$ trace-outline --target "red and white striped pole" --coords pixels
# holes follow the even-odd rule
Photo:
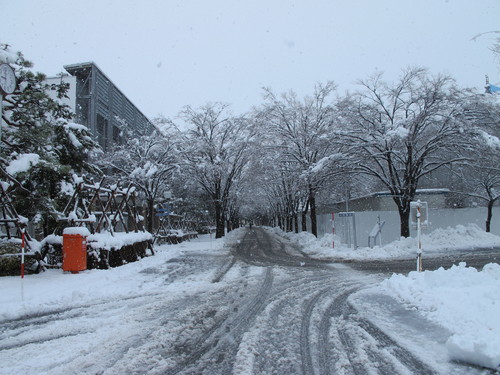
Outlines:
[[[25,268],[25,229],[21,229],[21,240],[22,238],[21,247],[21,278],[24,278]]]
[[[335,235],[335,231],[334,216],[334,212],[332,212],[332,219],[331,217],[332,223],[332,234],[333,236]],[[334,242],[334,240],[332,236],[332,248],[334,248],[335,247]]]

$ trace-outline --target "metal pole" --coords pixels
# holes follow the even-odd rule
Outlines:
[[[421,237],[420,239],[421,233],[421,216],[420,207],[417,207],[417,240],[418,244],[417,259],[417,272],[421,272],[422,270],[422,254]]]
[[[21,240],[22,238],[21,247],[21,276],[22,280],[24,278],[25,264],[25,228],[21,229]]]
[[[344,222],[346,226],[346,233],[348,241],[348,247],[351,248],[352,241],[351,236],[351,224],[349,218],[349,216],[345,216],[344,218]]]

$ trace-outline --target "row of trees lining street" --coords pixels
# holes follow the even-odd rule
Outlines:
[[[16,208],[21,215],[43,223],[45,234],[49,234],[61,209],[60,201],[67,193],[74,178],[83,174],[96,176],[109,175],[134,184],[143,197],[148,231],[153,231],[155,206],[164,200],[176,211],[215,224],[217,237],[222,237],[226,228],[236,228],[242,220],[278,225],[289,231],[309,230],[317,236],[316,213],[322,205],[380,190],[389,191],[399,211],[402,236],[409,236],[410,201],[414,200],[417,188],[448,188],[461,197],[487,205],[486,231],[490,230],[493,205],[499,197],[500,104],[498,96],[474,92],[457,86],[452,77],[432,74],[421,68],[406,68],[395,82],[386,82],[380,72],[360,81],[357,92],[339,95],[333,82],[315,85],[311,95],[300,97],[293,91],[278,95],[269,88],[263,89],[263,102],[245,115],[237,116],[231,113],[229,105],[222,103],[209,103],[199,108],[186,107],[175,119],[157,118],[154,122],[158,130],[154,134],[137,137],[125,134],[126,143],[103,155],[85,127],[72,123],[69,108],[48,96],[47,91],[55,90],[60,98],[65,96],[67,88],[64,84],[48,86],[44,83],[45,75],[31,72],[31,64],[19,53],[14,61],[8,61],[16,70],[18,85],[16,93],[5,97],[0,155],[0,168],[4,189],[14,196]],[[13,168],[25,155],[33,155],[27,168]],[[310,229],[306,224],[306,216],[310,217]]]

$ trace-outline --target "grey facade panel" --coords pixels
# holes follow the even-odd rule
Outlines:
[[[129,136],[147,135],[152,133],[156,128],[149,120],[113,83],[93,62],[68,65],[64,67],[69,74],[76,77],[76,115],[77,121],[87,126],[91,131],[94,137],[104,150],[109,150],[113,145],[124,142],[124,129]]]

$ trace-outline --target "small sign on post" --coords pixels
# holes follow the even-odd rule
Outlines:
[[[415,202],[410,202],[410,216],[412,224],[416,225],[417,233],[417,241],[418,245],[417,252],[417,272],[422,272],[422,255],[421,232],[421,228],[428,225],[428,207],[427,202],[422,202],[419,200]]]

